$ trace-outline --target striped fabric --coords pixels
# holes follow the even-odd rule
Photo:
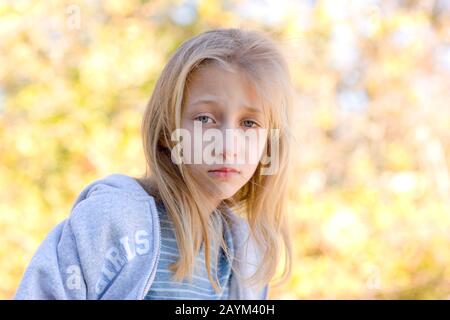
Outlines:
[[[157,201],[157,205],[161,226],[161,251],[156,273],[155,278],[144,300],[176,300],[180,299],[197,300],[217,300],[228,299],[229,285],[232,275],[231,264],[228,260],[222,248],[219,245],[220,255],[217,254],[217,248],[211,251],[212,253],[211,260],[219,258],[218,273],[214,265],[214,261],[211,261],[211,269],[213,278],[218,277],[222,293],[216,293],[208,277],[205,265],[205,256],[204,243],[201,247],[200,254],[196,256],[192,284],[187,277],[180,282],[171,280],[173,273],[169,268],[169,265],[177,260],[179,253],[173,227],[173,223],[167,213],[162,203]],[[216,215],[220,218],[222,231],[231,255],[234,256],[234,251],[231,231],[229,226],[221,215]]]

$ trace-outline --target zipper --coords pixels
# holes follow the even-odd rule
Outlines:
[[[156,260],[154,264],[151,272],[147,280],[142,293],[141,292],[140,300],[144,300],[147,293],[153,281],[156,274],[156,271],[160,255],[161,249],[161,234],[160,221],[157,209],[156,204],[153,199],[150,200],[154,202],[153,203],[155,210],[153,211],[150,202],[150,210],[152,214],[153,219],[155,214],[157,222],[155,228],[154,226],[154,231],[156,228],[157,242],[158,242],[157,255]]]

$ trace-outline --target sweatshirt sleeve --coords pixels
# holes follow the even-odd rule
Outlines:
[[[27,267],[14,297],[15,300],[54,300],[77,299],[86,299],[86,287],[80,262],[75,237],[70,224],[70,219],[65,219],[52,229],[38,248]]]

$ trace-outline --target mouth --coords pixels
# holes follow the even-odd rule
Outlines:
[[[229,178],[237,175],[240,173],[237,169],[230,167],[220,167],[222,168],[213,169],[208,171],[208,174],[213,177],[218,178]]]

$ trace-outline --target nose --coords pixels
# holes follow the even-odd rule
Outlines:
[[[223,146],[218,156],[226,163],[234,163],[236,160],[238,154],[237,150],[238,146],[238,133],[234,127],[229,125],[224,125],[221,130],[222,132],[222,136]]]

